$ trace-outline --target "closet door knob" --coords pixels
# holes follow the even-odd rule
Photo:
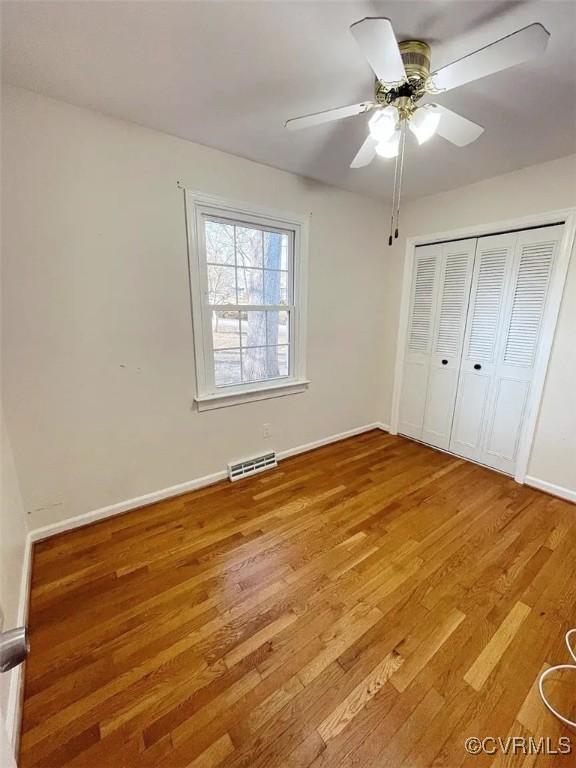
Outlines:
[[[477,363],[473,366],[475,370],[481,370],[481,364]]]
[[[446,365],[448,364],[448,360],[446,359],[442,359],[442,362],[441,360],[442,365]]]

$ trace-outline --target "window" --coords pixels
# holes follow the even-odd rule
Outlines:
[[[304,323],[307,226],[302,217],[255,209],[186,191],[191,285],[197,379],[197,400],[200,410],[303,391],[307,384],[304,371]]]

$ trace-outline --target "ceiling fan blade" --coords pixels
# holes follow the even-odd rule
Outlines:
[[[462,58],[433,73],[432,77],[435,86],[443,91],[447,91],[465,84],[482,78],[526,61],[544,52],[548,43],[550,36],[549,32],[539,23],[534,23],[508,36],[501,39]]]
[[[350,30],[368,62],[381,82],[389,83],[401,81],[407,77],[396,38],[390,20],[386,18],[366,18],[351,25]]]
[[[295,130],[315,126],[320,124],[353,116],[369,111],[374,107],[374,103],[369,101],[347,106],[323,111],[296,118],[290,119],[285,123],[285,127],[291,130]]]
[[[444,138],[454,144],[461,147],[473,142],[485,131],[483,127],[452,111],[436,103],[434,108],[442,114],[436,132]]]
[[[376,155],[376,146],[377,142],[370,134],[360,148],[350,165],[351,168],[358,168],[366,166],[370,164]]]

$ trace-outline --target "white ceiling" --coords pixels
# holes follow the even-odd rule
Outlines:
[[[391,162],[378,159],[370,167],[352,171],[348,166],[366,134],[366,115],[298,132],[287,132],[282,125],[287,118],[372,97],[372,74],[348,30],[350,24],[366,16],[378,15],[391,17],[398,39],[421,38],[431,43],[434,69],[530,23],[540,21],[553,35],[545,56],[443,95],[438,101],[486,127],[483,137],[468,147],[458,148],[437,137],[422,147],[410,146],[404,192],[409,198],[435,193],[576,151],[576,4],[574,0],[527,2],[500,0],[402,0],[393,2],[263,1],[118,2],[113,0],[33,2],[2,2],[3,79],[7,82],[328,183],[367,194],[390,196],[393,169]]]

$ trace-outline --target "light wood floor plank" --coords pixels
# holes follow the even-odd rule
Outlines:
[[[479,691],[499,661],[519,630],[523,622],[530,613],[530,607],[519,601],[513,607],[488,644],[464,676],[465,681],[475,689]]]

